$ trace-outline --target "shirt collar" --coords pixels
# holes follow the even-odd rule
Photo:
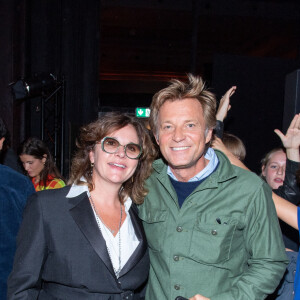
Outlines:
[[[206,167],[193,177],[192,178],[188,180],[188,182],[192,182],[199,181],[207,177],[214,171],[218,164],[219,160],[215,152],[212,148],[208,148],[208,149],[204,157],[205,157],[205,159],[209,160],[209,162]],[[178,181],[178,180],[175,176],[171,170],[170,166],[168,166],[167,171],[167,173],[170,177],[176,181]]]
[[[81,176],[80,181],[84,183],[81,185],[75,185],[77,184],[73,183],[66,197],[69,198],[77,197],[78,196],[83,193],[87,193],[87,196],[90,197],[90,193],[88,188],[86,179],[83,176],[82,178]],[[124,204],[125,210],[127,213],[130,208],[132,204],[132,199],[129,197],[127,197]]]

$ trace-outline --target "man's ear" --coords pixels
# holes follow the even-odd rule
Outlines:
[[[205,144],[206,144],[211,141],[212,137],[213,129],[206,129],[205,136],[206,140],[205,138]]]
[[[262,166],[261,171],[263,176],[265,177],[266,176],[265,172],[266,174],[265,170],[265,166]]]

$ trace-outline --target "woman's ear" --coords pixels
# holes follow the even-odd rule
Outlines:
[[[89,153],[89,158],[91,163],[93,164],[94,162],[94,152],[92,149]]]
[[[47,158],[47,154],[44,154],[42,160],[42,161],[45,165]]]

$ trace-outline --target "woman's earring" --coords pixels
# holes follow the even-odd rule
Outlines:
[[[94,163],[91,162],[90,167],[91,165],[91,168],[89,172],[89,175],[92,176],[93,172]]]

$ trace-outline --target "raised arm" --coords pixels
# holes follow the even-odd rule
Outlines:
[[[281,140],[283,145],[286,149],[287,158],[293,161],[300,162],[299,145],[300,147],[300,114],[296,114],[293,119],[285,135],[279,130],[275,128],[274,132],[278,135]]]
[[[297,206],[284,199],[277,195],[273,192],[272,195],[278,217],[283,221],[289,225],[296,229],[298,229],[297,210]]]
[[[222,122],[223,122],[227,115],[227,114],[231,107],[230,102],[230,98],[235,92],[237,87],[236,86],[232,86],[222,97],[217,111],[216,118],[218,120]]]
[[[215,135],[220,138],[224,137],[223,136],[224,126],[223,122],[227,115],[227,113],[231,107],[230,102],[230,96],[233,95],[236,89],[236,86],[232,86],[224,95],[221,99],[219,105],[216,116],[217,121],[215,129]]]

